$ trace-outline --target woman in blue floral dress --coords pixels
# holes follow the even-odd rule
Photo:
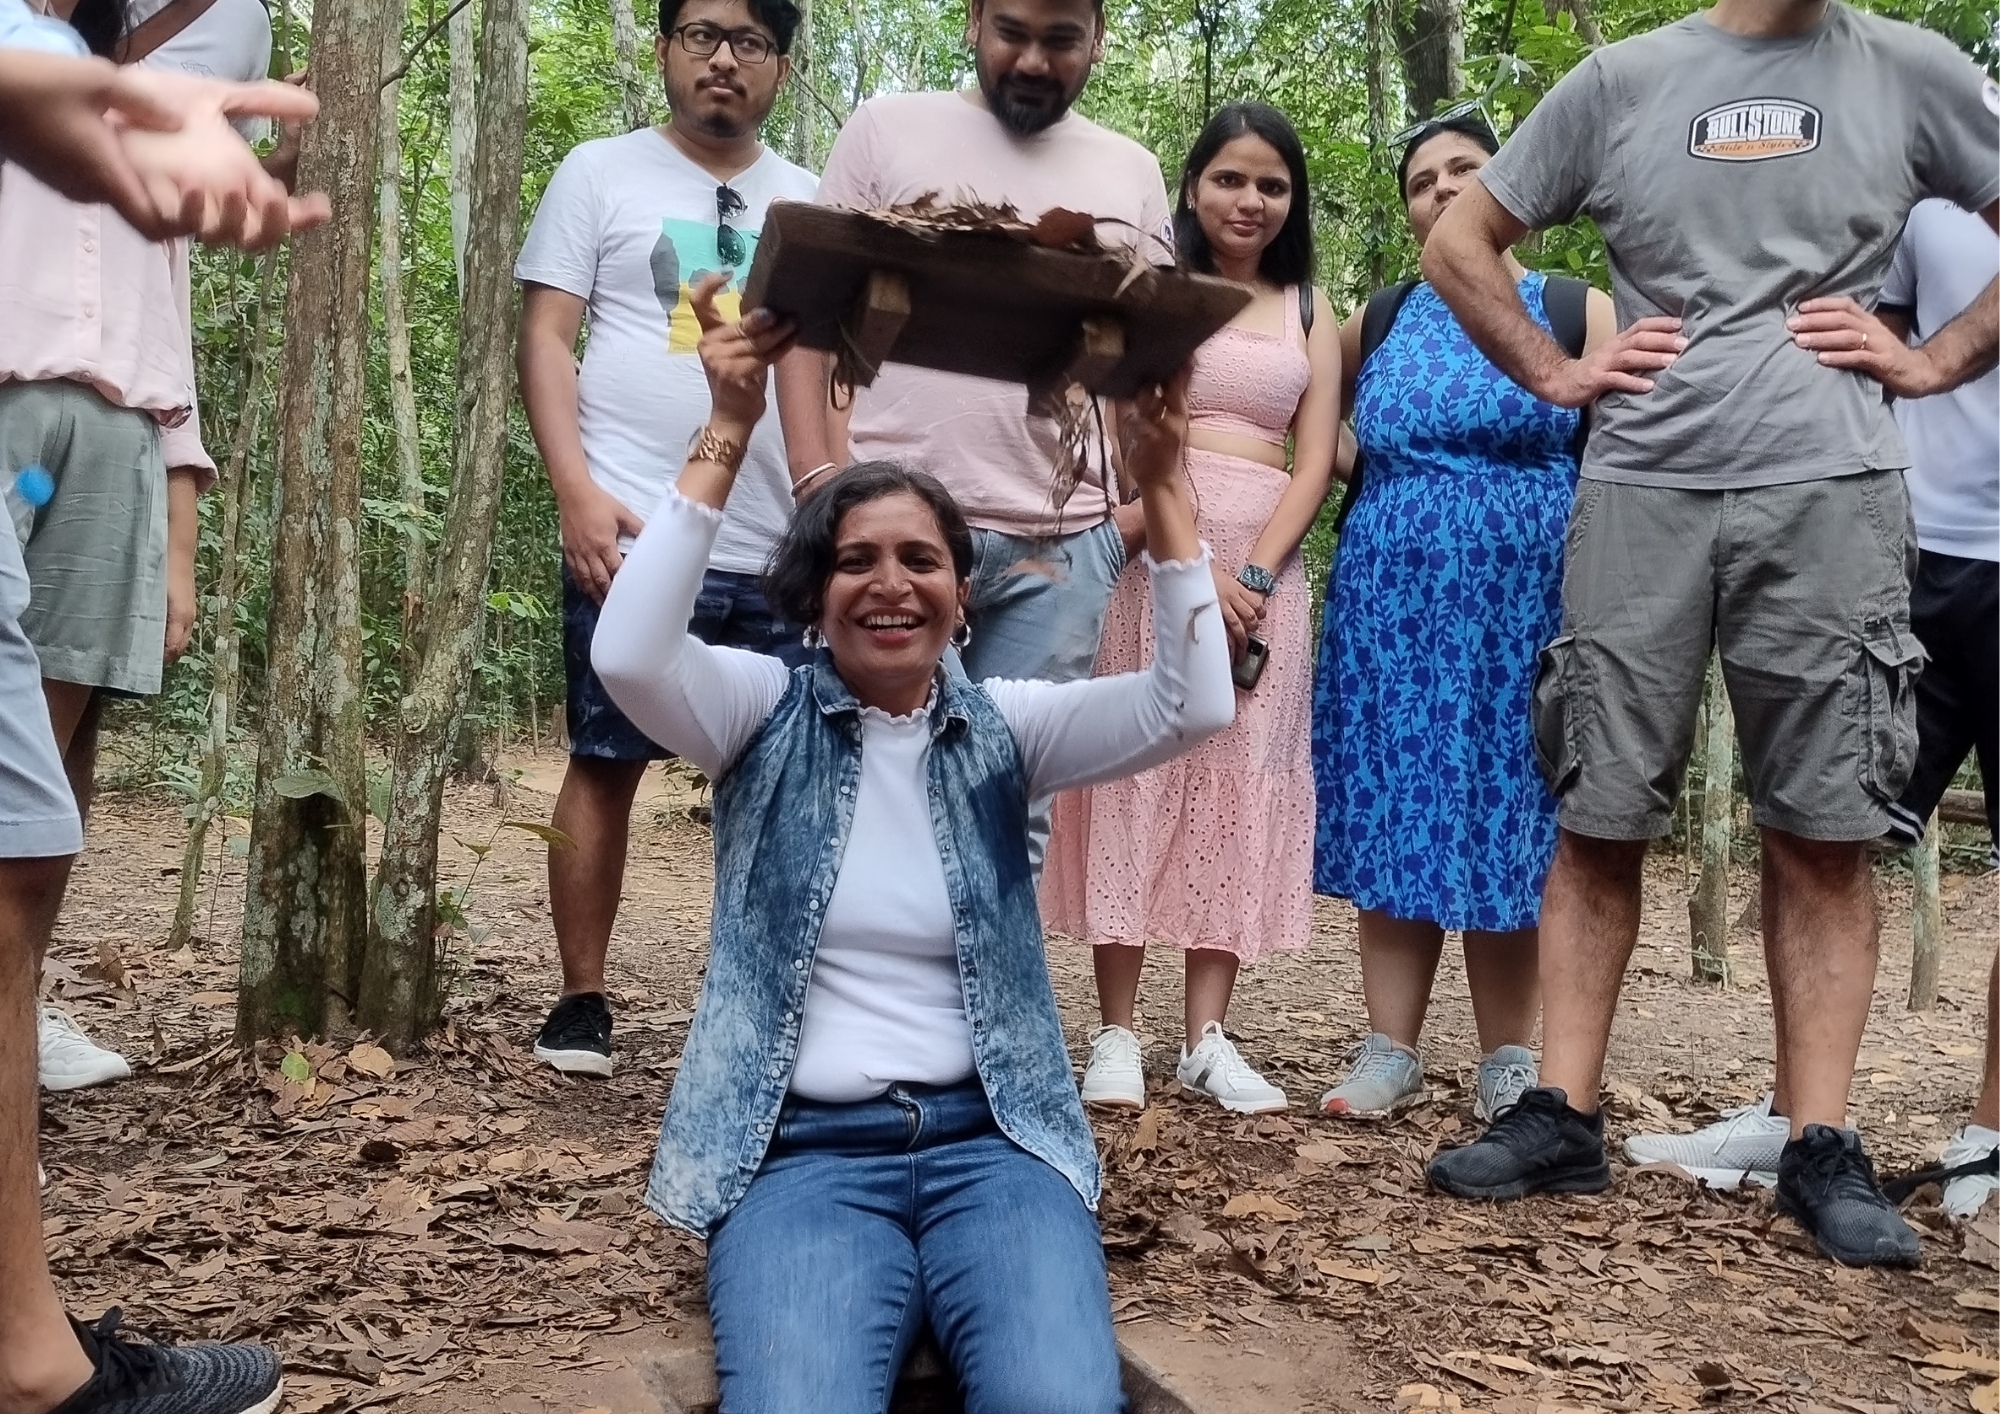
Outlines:
[[[1564,538],[1575,484],[1578,412],[1539,401],[1486,361],[1427,282],[1410,289],[1381,344],[1361,363],[1359,312],[1343,331],[1343,368],[1352,369],[1352,419],[1366,474],[1340,538],[1316,672],[1312,745],[1317,801],[1314,889],[1357,904],[1363,982],[1371,1030],[1344,1081],[1321,1099],[1324,1112],[1351,1118],[1381,1118],[1426,1098],[1418,1042],[1445,931],[1461,931],[1482,1054],[1473,1111],[1485,1121],[1537,1080],[1531,1039],[1539,1009],[1536,936],[1541,890],[1555,843],[1555,804],[1538,774],[1529,731],[1529,695],[1538,649],[1558,632]],[[1498,145],[1478,116],[1461,112],[1422,126],[1406,148],[1399,180],[1418,244]],[[1590,346],[1614,333],[1610,299],[1593,289],[1585,302]],[[1514,266],[1523,305],[1546,327],[1543,276]]]

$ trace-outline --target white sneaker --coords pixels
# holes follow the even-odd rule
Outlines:
[[[1519,1101],[1527,1090],[1538,1086],[1538,1065],[1534,1053],[1526,1047],[1505,1044],[1481,1059],[1477,1072],[1473,1113],[1476,1121],[1490,1124],[1496,1116]]]
[[[1184,1087],[1212,1097],[1225,1109],[1237,1113],[1254,1114],[1286,1110],[1289,1103],[1282,1090],[1272,1085],[1244,1061],[1218,1022],[1205,1023],[1199,1041],[1191,1052],[1184,1049],[1176,1073]]]
[[[41,1088],[52,1091],[65,1091],[93,1086],[130,1077],[131,1069],[124,1057],[91,1041],[67,1014],[52,1005],[42,1005],[38,1012],[38,1077]]]
[[[1146,1103],[1141,1048],[1137,1036],[1128,1028],[1102,1025],[1090,1034],[1091,1055],[1079,1091],[1084,1103],[1120,1108],[1142,1109]]]
[[[1733,1189],[1746,1180],[1764,1187],[1775,1187],[1781,1153],[1789,1137],[1789,1121],[1772,1113],[1773,1093],[1767,1092],[1754,1104],[1723,1111],[1720,1120],[1690,1134],[1634,1134],[1624,1141],[1625,1156],[1635,1164],[1670,1162],[1686,1170],[1701,1183],[1718,1190]]]
[[[1962,1221],[1970,1219],[1976,1215],[1994,1192],[2000,1191],[2000,1177],[1990,1171],[1953,1178],[1943,1186],[1941,1206],[1950,1217]],[[2000,1147],[2000,1132],[1983,1126],[1969,1124],[1953,1134],[1945,1145],[1940,1161],[1940,1167],[1951,1168],[1986,1158]]]

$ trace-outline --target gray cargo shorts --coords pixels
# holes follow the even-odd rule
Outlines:
[[[1581,481],[1567,538],[1561,633],[1541,651],[1532,698],[1535,750],[1565,830],[1598,839],[1646,839],[1666,833],[1692,746],[1711,646],[1718,647],[1756,823],[1810,839],[1848,841],[1878,837],[1913,768],[1917,747],[1915,683],[1926,655],[1909,626],[1908,598],[1918,550],[1902,471],[1882,470],[1810,482],[1716,492]]]
[[[167,491],[159,428],[151,414],[117,406],[86,385],[64,380],[0,383],[0,485],[11,487],[13,476],[30,463],[41,463],[54,477],[54,494],[44,506],[31,506],[10,488],[5,495],[33,592],[20,618],[21,627],[35,647],[44,677],[135,695],[155,693],[161,688],[166,621]]]
[[[19,616],[28,605],[30,590],[17,539],[0,526],[0,859],[43,858],[77,854],[82,838],[78,811],[53,734],[36,651],[19,627]]]

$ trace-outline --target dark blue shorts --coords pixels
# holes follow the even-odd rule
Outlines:
[[[643,761],[667,759],[673,754],[644,735],[614,704],[590,663],[591,646],[599,616],[599,606],[573,582],[565,564],[562,573],[564,659],[566,682],[566,708],[570,755],[614,760]],[[756,575],[713,569],[707,570],[688,630],[706,643],[765,653],[795,668],[813,656],[803,647],[801,629],[774,613],[764,598]]]

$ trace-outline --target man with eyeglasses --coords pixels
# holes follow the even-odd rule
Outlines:
[[[882,95],[861,104],[842,129],[829,156],[817,200],[858,210],[894,206],[934,192],[946,199],[1012,204],[1027,221],[1056,206],[1105,218],[1098,231],[1106,241],[1133,243],[1155,264],[1171,261],[1169,208],[1158,162],[1145,148],[1070,111],[1104,49],[1103,5],[1092,0],[971,0],[967,30],[979,84],[970,90]],[[931,472],[952,491],[972,525],[977,557],[967,614],[972,636],[961,657],[970,676],[1063,681],[1090,675],[1112,584],[1125,562],[1125,548],[1104,487],[1089,472],[1062,507],[1051,498],[1059,436],[1052,420],[1030,417],[1021,386],[890,363],[845,411],[825,410],[825,437],[832,462],[888,458]],[[1045,802],[1032,823],[1031,852],[1038,866],[1048,832]],[[790,437],[803,410],[797,402],[780,408]],[[807,437],[821,432],[816,408]]]
[[[1623,973],[1637,937],[1647,841],[1669,829],[1712,650],[1733,706],[1761,851],[1764,936],[1776,1038],[1776,1203],[1830,1256],[1849,1265],[1916,1265],[1920,1242],[1882,1193],[1845,1108],[1875,978],[1878,942],[1867,842],[1883,833],[1918,752],[1914,683],[1925,658],[1909,614],[1918,544],[1902,472],[1911,462],[1884,396],[1920,397],[1960,385],[1995,363],[1995,282],[1915,349],[1883,336],[1870,314],[1908,214],[1924,196],[1949,197],[1995,228],[2000,203],[2000,89],[1944,37],[1831,0],[1718,0],[1711,8],[1593,53],[1555,86],[1440,220],[1423,253],[1423,270],[1483,353],[1547,401],[1596,406],[1566,549],[1562,632],[1544,648],[1533,696],[1537,753],[1558,806],[1559,846],[1546,884],[1539,943],[1545,1038],[1540,1080],[1475,1143],[1439,1152],[1427,1171],[1433,1184],[1459,1196],[1497,1198],[1608,1187],[1599,1089]],[[1622,334],[1585,358],[1571,358],[1521,309],[1503,254],[1528,232],[1589,214],[1605,236]]]
[[[734,319],[766,209],[773,199],[811,200],[816,178],[761,145],[757,133],[791,67],[787,55],[800,14],[789,0],[660,0],[656,58],[672,112],[666,124],[580,144],[565,157],[546,189],[515,267],[524,292],[517,350],[522,397],[557,500],[561,524],[564,644],[570,759],[552,819],[572,844],[548,851],[550,904],[563,973],[562,994],[534,1045],[537,1057],[568,1074],[611,1075],[611,1018],[602,971],[623,883],[631,807],[647,764],[668,756],[616,709],[589,664],[598,609],[622,560],[707,416],[710,396],[695,349],[700,334],[689,291],[707,272],[735,271],[716,304]],[[708,642],[803,661],[800,630],[772,613],[757,579],[792,510],[786,447],[775,418],[767,418],[750,439],[690,628]],[[580,370],[573,349],[587,319],[588,338]]]

